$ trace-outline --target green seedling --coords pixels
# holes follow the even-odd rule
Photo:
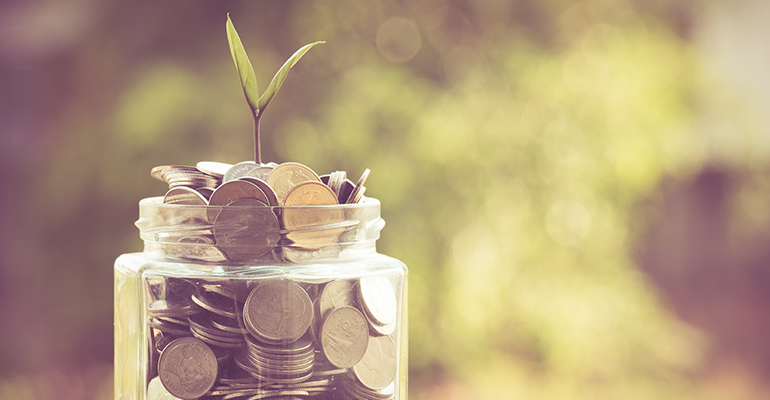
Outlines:
[[[264,93],[260,97],[255,73],[238,34],[228,14],[226,28],[230,51],[240,78],[241,84],[248,104],[253,116],[254,124],[255,162],[261,164],[260,127],[260,120],[266,108],[275,96],[288,75],[289,71],[298,61],[306,53],[314,46],[325,42],[319,41],[305,45],[295,52],[282,66],[272,79]]]

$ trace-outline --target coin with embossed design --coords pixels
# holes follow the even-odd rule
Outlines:
[[[370,337],[368,343],[366,351],[360,362],[353,366],[353,372],[360,382],[369,389],[376,390],[380,390],[386,388],[395,378],[397,366],[397,354],[395,344],[393,340],[390,336],[379,336],[375,337]]]
[[[311,181],[321,182],[317,174],[310,168],[302,164],[294,162],[288,162],[277,165],[269,174],[266,181],[274,190],[280,203],[283,204],[285,198],[289,191],[299,184],[304,182]]]
[[[397,303],[395,291],[389,279],[382,276],[365,276],[360,278],[359,283],[359,297],[365,311],[372,321],[379,325],[388,325],[396,322],[397,312]]]
[[[270,342],[291,342],[295,341],[304,335],[312,321],[313,313],[312,301],[306,291],[297,283],[287,280],[274,279],[260,283],[250,294],[245,303],[243,316],[246,327],[256,338],[264,339]]]
[[[322,351],[330,363],[339,368],[349,368],[357,364],[362,358],[366,350],[369,336],[368,331],[368,324],[365,318],[358,309],[348,306],[343,306],[330,311],[324,320],[320,334]]]
[[[192,337],[183,337],[168,344],[161,354],[158,363],[158,374],[163,385],[169,393],[182,399],[189,400],[196,399],[206,394],[214,384],[216,380],[218,369],[217,359],[210,347],[200,340]]]

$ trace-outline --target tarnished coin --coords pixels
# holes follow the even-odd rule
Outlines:
[[[258,200],[244,198],[232,202],[218,213],[213,225],[214,234],[217,246],[222,249],[230,260],[239,262],[253,260],[267,254],[277,245],[280,238],[278,220],[273,211]]]
[[[360,382],[369,389],[376,390],[380,390],[385,388],[394,381],[397,367],[397,353],[394,341],[390,336],[380,336],[378,337],[370,337],[368,343],[366,351],[360,362],[353,366],[353,372]]]
[[[226,163],[211,161],[201,161],[196,164],[196,168],[200,171],[218,178],[222,179],[227,171],[233,167],[233,165]]]
[[[186,337],[172,341],[161,353],[158,364],[158,372],[160,380],[169,393],[182,399],[189,400],[196,399],[206,394],[214,384],[216,380],[218,369],[217,359],[210,347],[200,340],[192,337]]]
[[[233,180],[247,175],[249,171],[259,166],[260,165],[252,161],[244,161],[234,165],[224,173],[222,180],[225,183]]]
[[[337,205],[337,198],[329,187],[320,182],[304,182],[293,188],[286,196],[282,216],[283,225],[289,232],[285,235],[298,246],[306,248],[316,249],[325,245],[334,244],[345,228],[341,224],[344,218],[344,213],[342,209],[336,207],[322,208],[312,208],[307,206]]]
[[[287,162],[278,165],[271,171],[267,178],[266,182],[273,188],[280,203],[283,204],[285,198],[289,191],[297,185],[301,183],[310,181],[321,182],[317,174],[310,168],[302,164],[294,162]]]
[[[330,311],[324,321],[320,332],[322,350],[328,361],[338,368],[350,368],[357,364],[362,358],[366,350],[369,336],[368,329],[368,324],[365,318],[358,309],[348,306],[343,306]]]
[[[369,175],[370,171],[367,167],[365,170],[346,201],[346,203],[350,204],[354,204],[360,202],[363,196],[365,189],[364,185]]]
[[[368,317],[377,325],[388,325],[394,323],[397,316],[397,303],[396,294],[390,280],[381,276],[364,276],[359,279],[359,298]]]
[[[250,294],[246,301],[244,308],[244,322],[247,328],[256,338],[274,342],[291,342],[295,341],[304,335],[310,325],[313,315],[312,301],[306,291],[299,285],[291,281],[273,279],[259,284]]]

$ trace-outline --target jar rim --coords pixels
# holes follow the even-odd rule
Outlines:
[[[330,210],[339,209],[352,209],[374,207],[378,207],[382,205],[378,199],[371,197],[364,197],[360,203],[352,203],[328,205],[287,206],[245,206],[241,205],[225,206],[197,205],[175,204],[163,204],[163,196],[154,196],[141,199],[139,202],[139,206],[156,207],[181,210],[179,209],[212,208],[219,208],[248,209],[262,209],[266,208],[275,209],[305,209],[322,210],[326,209]]]
[[[145,244],[145,252],[167,257],[196,261],[239,264],[256,262],[267,263],[282,262],[297,263],[331,259],[352,258],[376,252],[375,243],[385,223],[380,216],[380,201],[374,198],[366,197],[361,203],[319,206],[223,206],[164,204],[162,196],[140,199],[140,217],[135,223]]]

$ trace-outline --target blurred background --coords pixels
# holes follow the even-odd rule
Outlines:
[[[763,399],[770,396],[770,208],[770,24],[770,3],[759,0],[718,1],[670,0],[365,0],[311,1],[93,0],[5,0],[0,10],[0,399],[107,399],[112,397],[112,266],[117,255],[143,249],[135,223],[140,198],[162,195],[167,187],[149,176],[152,166],[213,160],[234,163],[253,158],[251,119],[229,51],[224,25],[229,11],[264,88],[283,62],[301,45],[325,39],[296,65],[262,121],[264,160],[302,162],[321,174],[344,169],[354,178],[370,167],[367,195],[381,199],[387,225],[377,246],[381,252],[400,259],[410,267],[410,398],[414,400],[479,399]]]

